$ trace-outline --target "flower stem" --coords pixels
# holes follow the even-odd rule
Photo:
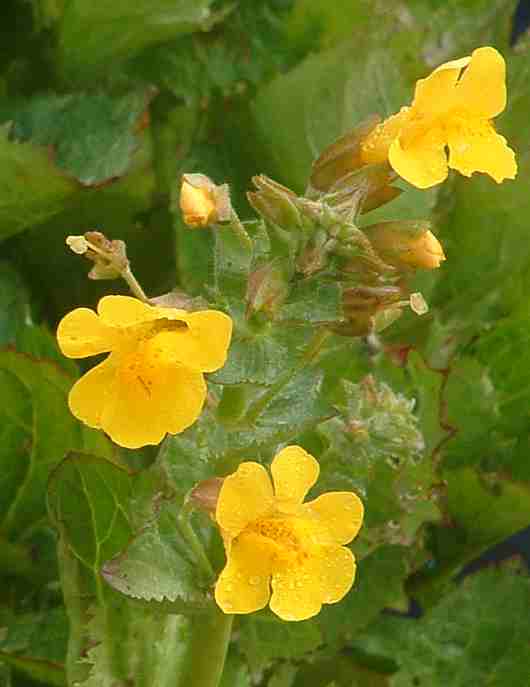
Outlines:
[[[330,335],[330,331],[323,327],[317,330],[304,354],[300,360],[293,368],[282,374],[268,390],[248,408],[245,418],[245,421],[252,424],[266,408],[271,401],[297,374],[314,360],[322,348],[323,344]]]
[[[203,546],[198,537],[189,520],[191,512],[189,506],[185,503],[181,509],[178,516],[178,524],[182,535],[186,540],[189,546],[196,558],[198,564],[209,579],[211,580],[215,579],[215,574]]]
[[[225,614],[214,607],[209,613],[196,615],[190,619],[190,635],[187,649],[177,687],[218,687],[221,680],[231,634],[233,615]]]
[[[149,300],[133,273],[128,265],[127,268],[121,272],[121,275],[128,285],[132,293],[140,300],[147,303],[149,302]]]

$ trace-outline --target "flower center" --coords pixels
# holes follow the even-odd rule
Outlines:
[[[296,518],[264,518],[251,523],[246,530],[257,534],[267,540],[271,550],[271,563],[274,569],[279,569],[299,565],[307,558],[308,554],[305,549],[301,521]]]

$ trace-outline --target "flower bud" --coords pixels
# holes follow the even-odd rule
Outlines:
[[[194,228],[201,228],[217,222],[229,221],[232,212],[228,186],[224,184],[220,186],[215,185],[208,177],[202,174],[183,174],[179,202],[185,224]]]
[[[256,312],[263,311],[272,316],[284,302],[289,292],[289,288],[287,274],[288,270],[281,259],[276,259],[259,268],[250,274],[247,287],[246,299],[247,301],[247,316]]]
[[[281,227],[299,226],[301,222],[300,214],[295,204],[297,197],[294,193],[287,188],[263,175],[259,175],[251,178],[257,190],[258,191],[246,193],[249,202],[252,206],[265,220]]]
[[[389,264],[402,269],[413,268],[433,269],[438,268],[445,257],[442,246],[429,229],[431,223],[424,221],[397,221],[395,222],[383,222],[364,229],[373,247],[385,263]]]
[[[362,143],[366,138],[379,124],[380,119],[377,115],[373,115],[326,148],[314,162],[310,179],[311,186],[315,189],[326,192],[338,181],[364,164],[361,157],[361,149]]]
[[[189,494],[188,498],[195,508],[199,509],[206,512],[213,518],[215,514],[220,491],[223,484],[223,478],[213,477],[198,483]]]

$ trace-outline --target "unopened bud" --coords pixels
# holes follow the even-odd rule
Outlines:
[[[438,268],[445,257],[442,246],[429,229],[431,223],[424,221],[398,221],[394,222],[383,222],[364,229],[373,247],[385,263],[401,268],[414,268],[433,269]]]
[[[297,196],[292,191],[287,188],[263,175],[252,177],[252,180],[257,190],[253,192],[248,192],[247,197],[249,202],[252,206],[265,220],[284,228],[301,225],[301,217],[296,205]]]
[[[343,293],[343,309],[347,321],[337,329],[338,333],[348,336],[365,336],[374,332],[380,331],[388,326],[401,315],[401,307],[404,303],[402,290],[397,286],[375,287],[362,287],[346,288]]]
[[[282,259],[276,259],[254,271],[249,277],[246,296],[247,304],[247,316],[256,312],[263,311],[270,315],[274,315],[275,313],[285,300],[289,291],[287,269]]]
[[[313,188],[322,191],[328,191],[341,179],[364,164],[361,155],[361,147],[364,140],[379,124],[380,118],[376,115],[372,115],[353,129],[325,149],[313,163],[310,183]]]
[[[222,222],[230,220],[232,212],[228,185],[224,184],[220,186],[215,185],[208,177],[202,174],[183,174],[179,202],[185,224],[194,228],[201,228],[217,222]]]
[[[194,507],[204,511],[212,517],[215,516],[216,509],[220,491],[224,481],[222,478],[215,477],[203,481],[197,484],[189,494],[188,499]]]

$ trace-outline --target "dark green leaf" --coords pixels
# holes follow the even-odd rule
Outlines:
[[[391,687],[409,687],[416,685],[463,687],[472,684],[498,686],[508,684],[514,687],[525,687],[528,683],[528,645],[530,641],[530,622],[527,610],[530,603],[530,580],[526,574],[518,575],[509,570],[488,569],[469,578],[422,618],[417,620],[387,616],[379,619],[366,633],[355,642],[355,646],[373,654],[385,655],[397,662],[400,670],[388,680]]]

